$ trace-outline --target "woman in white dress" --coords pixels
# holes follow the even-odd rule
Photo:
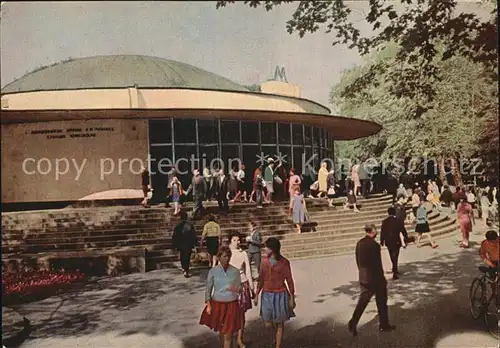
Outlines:
[[[252,308],[252,300],[254,296],[254,284],[253,284],[251,271],[249,258],[247,253],[240,248],[240,236],[238,232],[230,232],[230,248],[232,253],[230,261],[230,265],[240,270],[240,273],[242,289],[238,299],[242,315],[242,319],[241,328],[238,332],[237,341],[239,348],[245,348],[243,341],[244,328],[245,322],[245,312]]]
[[[358,164],[356,164],[352,166],[351,173],[351,179],[354,185],[354,195],[357,196],[358,196],[359,192],[358,192],[361,187],[361,184],[359,176],[359,171],[360,165]]]
[[[327,180],[328,172],[327,167],[327,163],[323,162],[320,169],[318,174],[319,192],[317,196],[317,198],[322,198],[327,196],[327,188],[328,190]]]

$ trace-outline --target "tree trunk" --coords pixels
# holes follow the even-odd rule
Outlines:
[[[453,160],[452,173],[453,179],[456,187],[457,186],[463,186],[463,181],[462,176],[460,172],[460,162],[459,157],[452,153],[451,158]]]
[[[438,158],[438,162],[439,176],[443,185],[448,185],[447,178],[444,162],[444,156],[442,155],[441,154]]]

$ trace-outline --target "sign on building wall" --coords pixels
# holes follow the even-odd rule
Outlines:
[[[61,201],[77,200],[96,193],[112,190],[141,188],[140,171],[148,156],[147,120],[80,120],[76,121],[59,121],[51,122],[2,125],[2,203],[25,202]]]
[[[274,79],[276,81],[278,81],[288,83],[288,81],[286,75],[285,69],[286,68],[277,66],[275,70]]]

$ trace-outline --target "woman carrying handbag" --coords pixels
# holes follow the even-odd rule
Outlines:
[[[327,196],[329,204],[330,207],[334,207],[333,202],[334,198],[336,197],[335,186],[335,180],[334,171],[335,170],[331,169],[326,179],[328,188],[327,191]]]

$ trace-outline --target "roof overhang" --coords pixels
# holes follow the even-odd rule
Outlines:
[[[61,110],[114,109],[202,109],[244,109],[301,112],[323,114],[330,114],[330,109],[316,102],[307,99],[268,93],[202,89],[178,88],[137,88],[132,86],[127,88],[56,90],[49,90],[1,94],[2,110],[52,110],[57,109]]]
[[[146,119],[171,117],[176,118],[223,119],[273,121],[314,125],[328,129],[337,140],[350,140],[370,136],[379,132],[382,128],[379,124],[369,121],[330,115],[330,110],[323,105],[307,99],[266,93],[176,88],[159,89],[137,88],[124,88],[40,91],[33,92],[2,94],[2,113],[0,119],[2,124],[90,119],[129,118],[139,118]]]
[[[57,110],[2,110],[1,117],[1,124],[80,120],[91,119],[146,119],[179,118],[216,119],[227,120],[257,120],[265,122],[273,122],[294,123],[318,126],[331,132],[335,140],[352,140],[377,134],[382,128],[379,124],[369,121],[326,114],[321,114],[302,112],[238,109],[202,109],[184,108],[162,109],[101,109]]]

